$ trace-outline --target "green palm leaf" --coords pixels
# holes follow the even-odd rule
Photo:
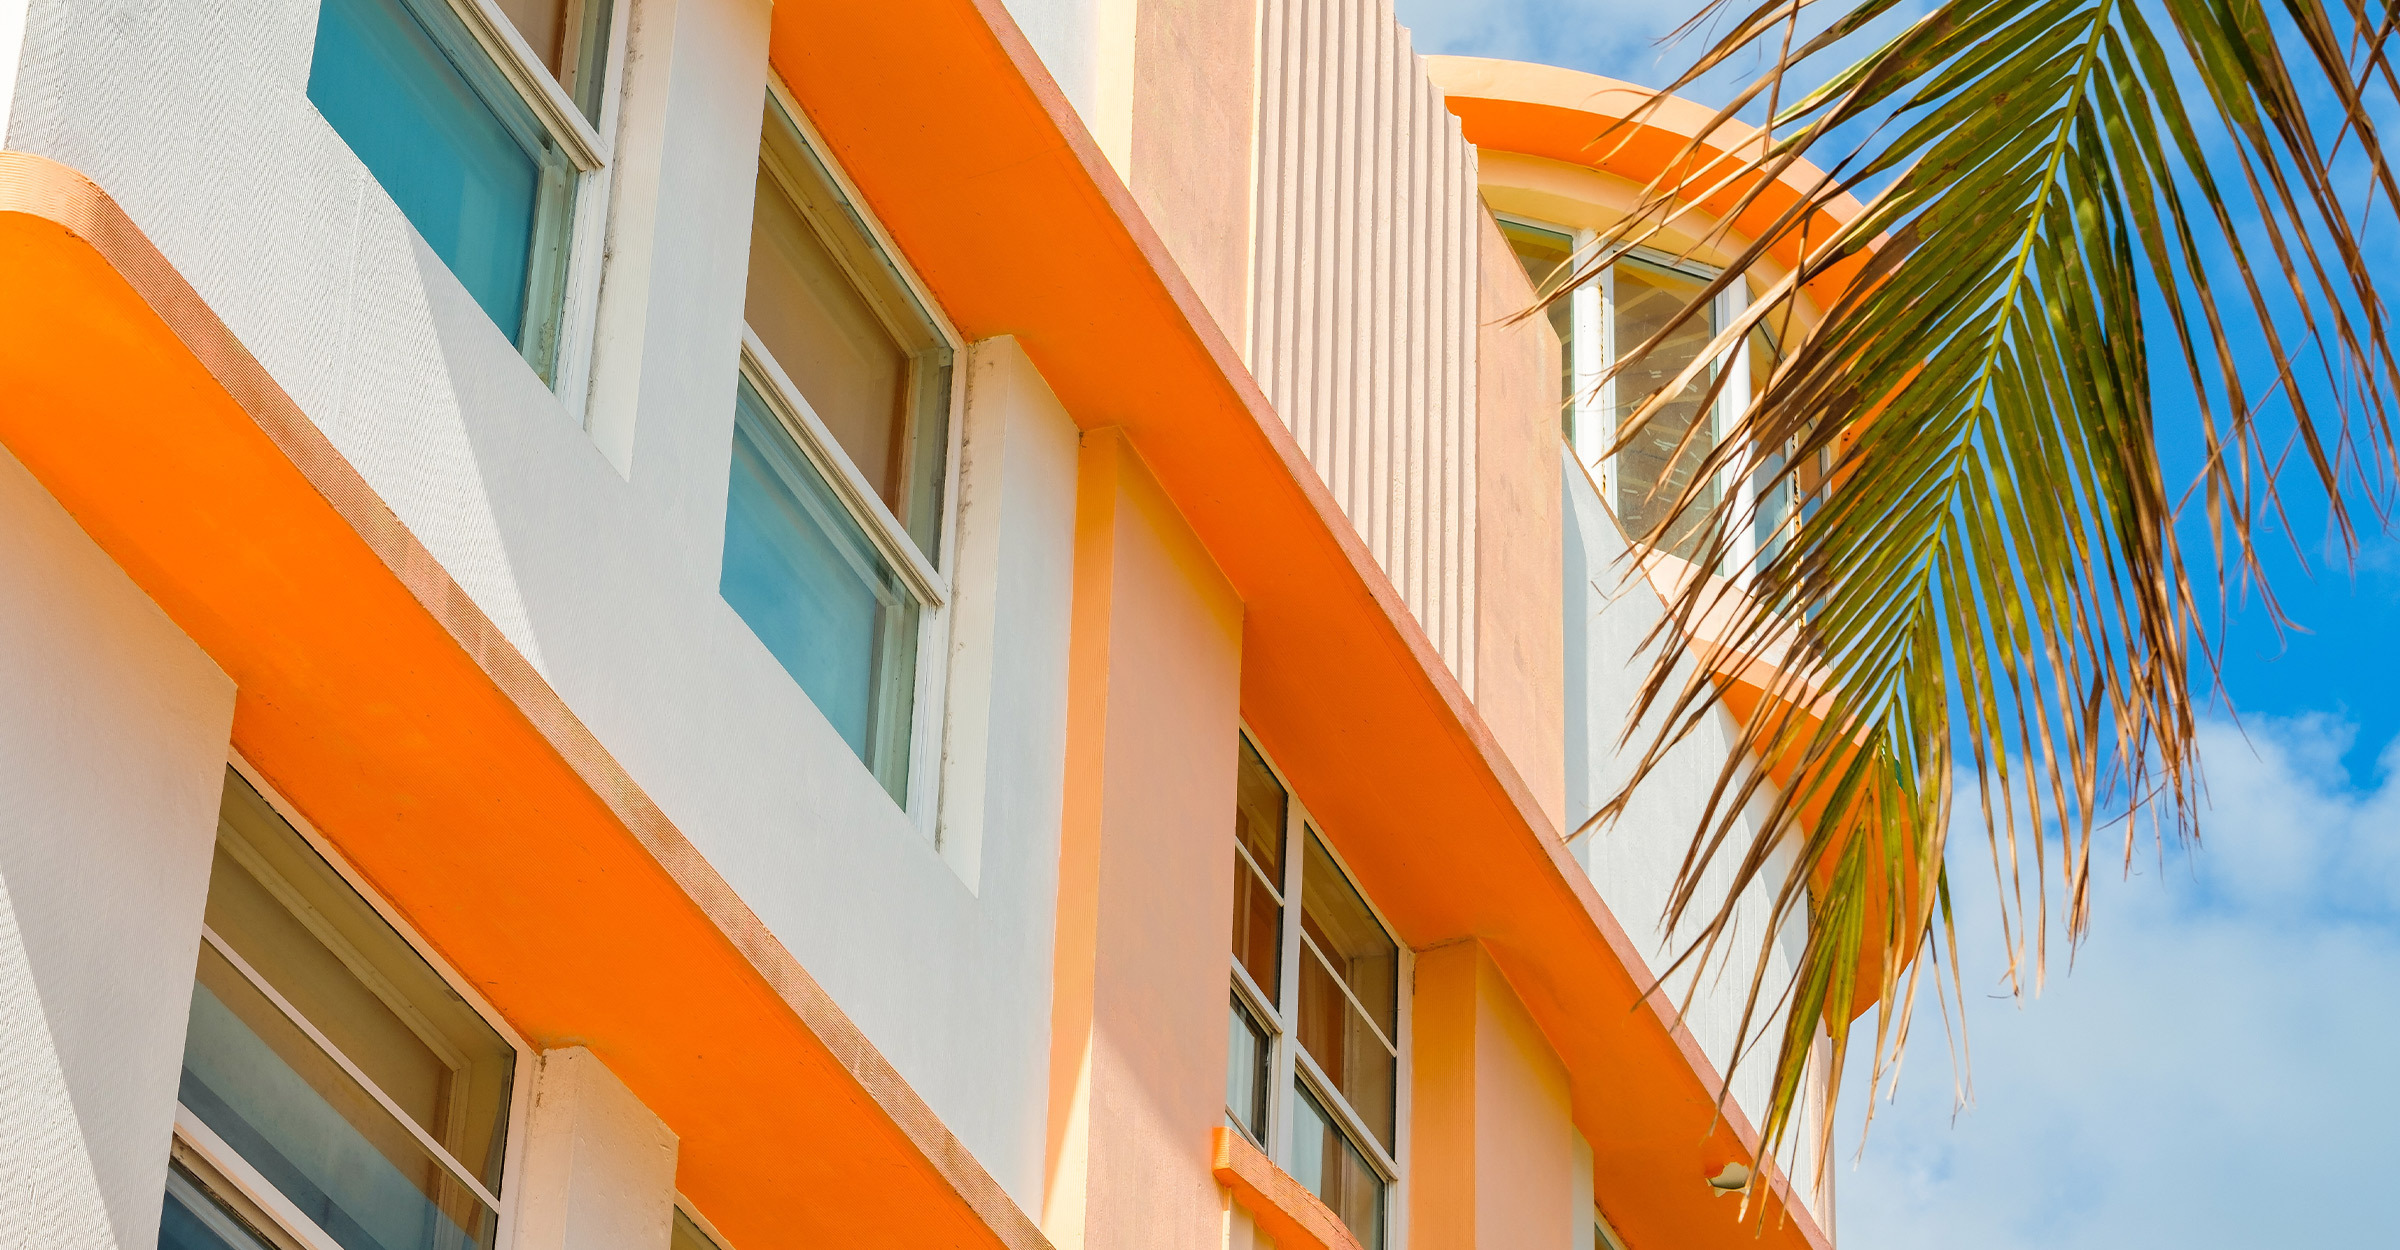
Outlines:
[[[2147,814],[2177,837],[2195,828],[2193,666],[2209,656],[2196,577],[2257,579],[2251,528],[2278,507],[2279,468],[2298,463],[2348,541],[2344,494],[2390,478],[2396,455],[2387,402],[2400,380],[2360,229],[2376,197],[2400,202],[2365,95],[2398,87],[2383,54],[2394,14],[2314,0],[1950,0],[1786,108],[1785,84],[1891,10],[1893,0],[1862,0],[1810,40],[1796,36],[1805,0],[1775,0],[1743,13],[1718,0],[1696,20],[1728,21],[1728,32],[1626,124],[1738,54],[1762,49],[1772,62],[1599,247],[1577,282],[1635,244],[1736,257],[1681,317],[1614,363],[1621,376],[1744,273],[1776,273],[1772,253],[1796,242],[1804,258],[1718,337],[1712,357],[1736,351],[1754,324],[1794,325],[1795,292],[1820,276],[1858,270],[1812,331],[1793,334],[1760,394],[1645,541],[1700,520],[1703,567],[1721,565],[1755,519],[1737,492],[1719,501],[1703,489],[1717,473],[1748,471],[1754,448],[1793,448],[1772,486],[1825,456],[1839,488],[1747,579],[1685,578],[1670,596],[1653,668],[1626,731],[1636,788],[1723,698],[1690,627],[1706,617],[1731,622],[1719,644],[1738,655],[1793,657],[1751,715],[1683,863],[1666,918],[1686,940],[1678,965],[1734,959],[1734,897],[1756,887],[1775,900],[1767,935],[1805,913],[1809,937],[1789,984],[1769,984],[1766,938],[1753,961],[1740,1047],[1776,1042],[1764,1150],[1787,1149],[1820,1025],[1829,1088],[1839,1090],[1856,1007],[1879,1006],[1870,1055],[1877,1081],[1904,1048],[1922,969],[1950,961],[1933,989],[1946,1014],[1959,989],[1944,862],[1954,775],[1970,775],[1989,843],[2014,988],[2038,983],[2053,923],[2081,938],[2097,844]],[[2189,554],[2177,540],[2185,493],[2161,469],[2149,332],[2160,331],[2190,392],[2165,418],[2194,424],[2210,456],[2197,487],[2211,549]],[[1705,359],[1622,414],[1619,448],[1686,387],[1725,385]],[[1754,239],[1726,233],[1777,177],[1808,192]],[[2256,415],[2271,398],[2299,455],[2288,460]],[[1866,201],[1846,225],[1829,229],[1821,212],[1853,193]],[[1757,103],[1774,115],[1761,141],[1732,117]],[[1797,761],[1786,786],[1764,781],[1762,760]],[[1731,196],[1736,209],[1704,222],[1689,205]],[[1733,888],[1703,892],[1703,874],[1728,861]],[[1814,1151],[1820,1167],[1831,1149],[1828,1113]],[[1813,705],[1822,721],[1777,710]]]

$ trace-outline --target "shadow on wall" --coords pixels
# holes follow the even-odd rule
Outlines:
[[[1666,967],[1679,948],[1661,925],[1690,836],[1699,826],[1737,727],[1728,713],[1716,709],[1668,754],[1613,823],[1584,830],[1585,821],[1623,786],[1655,726],[1647,723],[1628,739],[1623,729],[1656,653],[1641,645],[1666,612],[1657,591],[1629,568],[1630,546],[1582,466],[1562,447],[1564,491],[1563,584],[1566,697],[1566,791],[1571,851],[1654,970]],[[1696,989],[1688,966],[1665,984],[1668,1002],[1683,1010],[1684,1022],[1721,1073],[1727,1069],[1749,984],[1747,962],[1729,973],[1713,968]],[[1764,1106],[1771,1065],[1755,1059],[1740,1066],[1733,1081],[1736,1100],[1747,1109]],[[1755,887],[1736,907],[1736,943],[1752,940],[1769,918],[1771,900]],[[1767,972],[1769,987],[1780,985],[1795,963],[1803,935],[1796,919],[1779,938]],[[1713,909],[1729,887],[1735,856],[1723,856],[1705,874],[1695,906]],[[1758,828],[1770,799],[1762,794],[1742,813],[1741,833]],[[1786,865],[1771,860],[1765,879],[1780,880]]]

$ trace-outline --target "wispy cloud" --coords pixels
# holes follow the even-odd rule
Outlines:
[[[1703,7],[1703,0],[1670,0],[1665,4],[1610,0],[1394,0],[1398,19],[1411,28],[1418,52],[1493,57],[1559,65],[1650,86],[1663,86],[1688,67],[1720,31],[1713,19],[1679,41],[1672,38],[1683,23]],[[1765,61],[1746,54],[1704,77],[1681,94],[1704,103],[1721,106],[1763,69]],[[1928,10],[1928,0],[1900,0],[1884,18],[1869,24],[1864,39],[1885,38]],[[1795,87],[1809,87],[1847,57],[1836,55],[1794,77]],[[1822,28],[1826,11],[1812,6],[1802,22],[1804,36]]]
[[[1896,1106],[1882,1106],[1863,1161],[1839,1174],[1839,1228],[1848,1250],[2044,1250],[2391,1245],[2384,1143],[2400,1111],[2400,820],[2400,739],[2385,747],[2371,779],[2342,772],[2351,728],[2328,717],[2249,721],[2247,741],[2227,723],[2209,722],[2201,733],[2212,807],[2201,852],[2138,858],[2129,881],[2110,873],[2098,895],[2096,931],[2070,972],[2057,966],[2044,993],[2020,1007],[2001,996],[1997,959],[1968,957],[1975,1103],[1952,1121],[1951,1085],[1936,1034],[1921,1033]],[[1993,933],[1989,868],[1967,853],[1956,871],[1962,936]],[[1850,1100],[1846,1157],[1864,1101]]]

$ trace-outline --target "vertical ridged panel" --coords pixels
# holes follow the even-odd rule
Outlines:
[[[1474,154],[1385,0],[1261,0],[1258,164],[1250,366],[1273,404],[1462,684],[1474,691],[1475,344],[1477,184]]]

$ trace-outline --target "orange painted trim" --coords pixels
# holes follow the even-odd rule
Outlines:
[[[524,1036],[539,1046],[585,1044],[681,1137],[677,1184],[744,1250],[827,1245],[1047,1248],[1031,1222],[273,380],[111,199],[76,172],[36,156],[0,152],[0,441],[237,685],[233,742]]]
[[[1359,881],[1413,948],[1481,937],[1572,1075],[1575,1119],[1595,1149],[1595,1177],[1616,1225],[1633,1243],[1703,1250],[1823,1250],[1831,1243],[1804,1210],[1771,1197],[1763,1226],[1734,1221],[1703,1180],[1731,1161],[1755,1166],[1757,1134],[1738,1109],[1718,1103],[1724,1083],[1662,995],[1644,996],[1653,976],[1386,576],[999,0],[879,0],[875,4],[781,3],[773,9],[769,60],[919,275],[968,339],[1013,334],[1082,428],[1119,427],[1244,601],[1242,716],[1299,790]],[[1789,1192],[1772,1165],[1763,1168],[1771,1195]]]
[[[1212,1174],[1250,1214],[1259,1229],[1274,1240],[1279,1250],[1360,1250],[1359,1244],[1337,1215],[1287,1171],[1279,1167],[1245,1137],[1222,1125],[1211,1130]]]
[[[1424,59],[1451,112],[1460,118],[1467,139],[1477,147],[1536,156],[1620,176],[1642,185],[1672,173],[1693,185],[1726,184],[1697,205],[1723,220],[1761,179],[1728,177],[1759,149],[1758,131],[1743,123],[1729,122],[1685,155],[1713,118],[1713,109],[1672,98],[1635,125],[1611,131],[1652,94],[1649,89],[1615,79],[1554,66],[1476,57],[1430,56]],[[1747,238],[1758,238],[1824,175],[1815,166],[1802,162],[1785,171],[1728,224]],[[1863,253],[1838,264],[1802,287],[1820,309],[1829,307],[1865,265]],[[1808,234],[1816,242],[1827,240],[1862,210],[1855,198],[1845,195],[1814,215]],[[1787,237],[1769,250],[1779,264],[1795,269],[1803,259],[1799,244]]]

